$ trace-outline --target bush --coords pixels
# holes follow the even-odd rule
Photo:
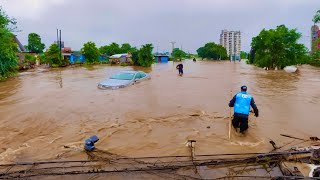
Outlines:
[[[51,65],[49,66],[56,67],[63,67],[68,65],[69,64],[69,60],[68,59],[64,59],[60,54],[59,46],[56,44],[52,44],[49,48],[49,49],[45,54],[45,61]]]
[[[120,66],[128,66],[128,64],[124,62],[122,62],[121,61]]]
[[[138,57],[138,63],[140,66],[149,67],[154,63],[154,58],[152,54],[153,47],[152,44],[145,44],[147,45],[143,45],[141,49],[139,50]]]
[[[100,53],[98,48],[97,48],[95,43],[90,41],[86,43],[85,43],[82,49],[81,50],[81,54],[82,52],[85,56],[87,65],[88,64],[93,64],[100,63],[99,58]]]
[[[36,63],[36,57],[33,55],[29,54],[25,54],[24,58],[25,62],[25,63],[34,64]]]

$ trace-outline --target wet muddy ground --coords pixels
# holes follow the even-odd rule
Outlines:
[[[101,140],[95,144],[99,149],[124,156],[137,157],[148,156],[183,155],[191,154],[185,144],[188,139],[196,140],[196,154],[234,153],[267,152],[273,149],[269,142],[270,138],[280,145],[292,141],[287,138],[281,137],[280,134],[288,134],[303,138],[307,138],[311,136],[320,136],[319,130],[320,104],[320,69],[310,66],[299,66],[299,73],[287,73],[283,71],[267,71],[242,63],[198,61],[184,61],[184,73],[182,77],[178,76],[175,68],[176,64],[171,62],[167,64],[156,64],[151,68],[108,66],[97,66],[92,68],[78,67],[43,72],[39,70],[21,73],[18,77],[0,83],[0,163],[60,159],[86,159],[87,155],[79,150],[83,147],[84,139],[96,134]],[[250,116],[249,130],[244,137],[233,132],[230,141],[228,137],[228,127],[230,110],[228,106],[231,95],[239,91],[241,85],[247,85],[249,93],[253,96],[260,111],[260,117]],[[98,82],[115,72],[128,69],[141,70],[151,74],[152,79],[129,87],[117,90],[101,90],[97,88]],[[299,143],[295,140],[289,147]],[[64,148],[68,146],[73,148]]]

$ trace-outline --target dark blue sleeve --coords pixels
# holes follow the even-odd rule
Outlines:
[[[250,104],[254,111],[254,114],[258,117],[259,116],[259,112],[254,100],[254,98],[252,98]]]
[[[236,94],[229,103],[229,107],[234,107],[234,106],[236,99]]]

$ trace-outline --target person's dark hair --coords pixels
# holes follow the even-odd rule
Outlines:
[[[247,91],[247,86],[241,86],[241,91]]]

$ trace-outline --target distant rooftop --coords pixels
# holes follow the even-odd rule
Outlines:
[[[120,58],[126,56],[124,57],[128,56],[127,52],[126,54],[115,54],[109,57],[112,58]]]

